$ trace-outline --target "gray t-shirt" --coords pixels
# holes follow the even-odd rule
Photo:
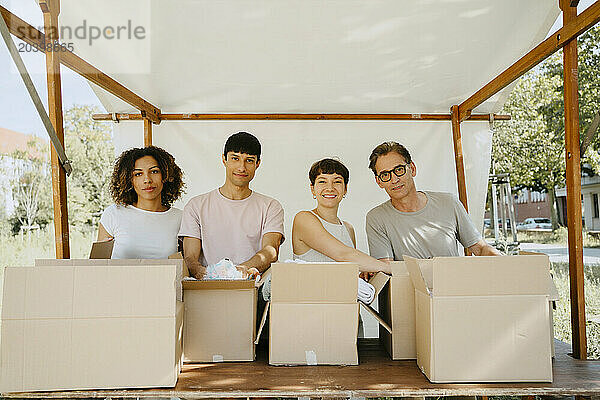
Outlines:
[[[424,208],[415,212],[402,212],[396,209],[389,200],[369,211],[366,217],[366,231],[369,245],[370,255],[375,258],[391,258],[395,260],[403,260],[403,255],[407,255],[417,258],[428,258],[438,256],[457,256],[462,255],[459,243],[464,247],[469,247],[477,243],[481,237],[463,206],[455,195],[448,193],[426,191],[425,194],[428,200]]]

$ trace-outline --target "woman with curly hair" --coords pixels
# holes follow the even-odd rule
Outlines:
[[[177,251],[177,236],[181,222],[182,210],[172,207],[172,203],[180,197],[183,187],[182,172],[175,162],[174,157],[162,148],[151,146],[143,148],[133,148],[122,153],[115,163],[110,186],[111,195],[116,204],[109,206],[102,214],[99,226],[98,241],[114,240],[112,259],[136,258],[155,259],[166,258]]]

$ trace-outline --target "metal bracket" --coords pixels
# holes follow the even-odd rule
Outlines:
[[[121,122],[120,121],[118,117],[117,113],[111,113],[111,117],[113,122],[117,123]]]
[[[23,61],[13,41],[6,22],[0,14],[0,32],[24,83],[37,111],[48,134],[51,142],[58,156],[59,161],[68,177],[72,172],[72,164],[68,159],[62,145],[50,120],[42,102]]]

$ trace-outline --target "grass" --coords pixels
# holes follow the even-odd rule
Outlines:
[[[5,234],[0,236],[0,267],[7,266],[33,266],[35,258],[55,258],[54,233],[53,229],[49,228],[45,228],[34,232],[29,235],[15,236]],[[72,230],[70,233],[70,242],[71,258],[87,258],[96,233],[91,231],[82,231]]]
[[[600,359],[600,265],[594,265],[590,266],[585,266],[584,275],[584,285],[586,302],[585,307],[587,322],[586,326],[588,355],[589,359]],[[552,267],[557,288],[560,296],[554,316],[555,337],[565,342],[571,343],[570,306],[568,263],[553,263]]]

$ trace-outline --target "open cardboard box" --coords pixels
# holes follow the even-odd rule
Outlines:
[[[255,357],[255,348],[257,304],[258,291],[269,272],[265,272],[260,281],[248,280],[183,280],[185,316],[184,317],[184,360],[192,362],[254,361]]]
[[[431,382],[552,382],[552,370],[549,302],[549,261],[547,256],[535,255],[494,257],[442,257],[424,260],[403,256],[415,289],[415,304],[417,351],[417,364]]]
[[[379,272],[368,282],[375,287],[378,303],[378,311],[374,310],[371,306],[363,305],[379,322],[379,335],[380,341],[393,360],[416,359],[415,319],[414,304],[414,288],[404,261],[399,261],[391,262],[392,276]]]
[[[36,267],[5,267],[3,276],[0,345],[0,392],[167,387],[175,386],[181,364],[181,347],[183,307],[176,299],[176,269],[173,265],[135,266],[81,266],[71,259],[73,265]]]
[[[269,312],[269,365],[358,365],[357,340],[359,307],[357,300],[358,280],[358,265],[349,263],[275,263],[271,267],[271,300],[267,305],[260,325],[259,336],[262,331]]]

